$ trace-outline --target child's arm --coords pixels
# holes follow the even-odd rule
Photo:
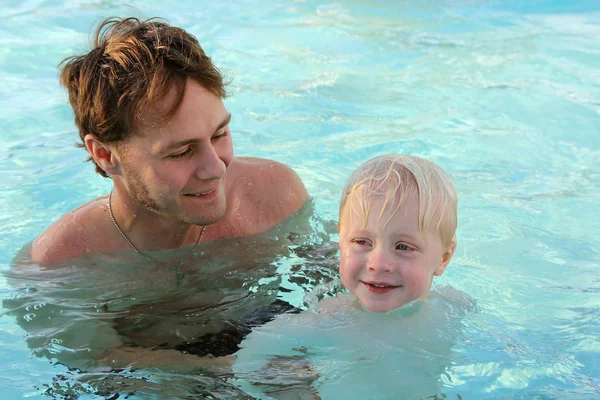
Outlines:
[[[305,311],[298,314],[285,314],[278,316],[275,320],[255,329],[241,344],[241,350],[236,353],[237,358],[232,368],[240,388],[252,395],[262,396],[266,395],[275,399],[320,399],[316,383],[319,378],[319,374],[312,364],[313,360],[310,356],[304,342],[305,335],[300,327],[314,326],[316,313]]]

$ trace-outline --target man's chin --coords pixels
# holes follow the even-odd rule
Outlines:
[[[225,215],[225,209],[223,212],[217,213],[210,215],[186,215],[185,221],[193,225],[201,226],[205,226],[215,224],[223,219]]]

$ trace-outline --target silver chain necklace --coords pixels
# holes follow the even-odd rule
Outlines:
[[[126,242],[131,248],[134,252],[143,256],[149,260],[153,261],[160,264],[164,264],[147,254],[138,250],[125,234],[117,223],[113,213],[111,204],[112,202],[112,189],[107,200],[109,213],[112,221],[117,230]],[[204,225],[197,241],[190,251],[190,253],[197,247],[202,240],[204,234],[206,229],[206,225]],[[172,266],[170,267],[176,272],[177,276],[177,281],[178,285],[184,274],[178,269]]]

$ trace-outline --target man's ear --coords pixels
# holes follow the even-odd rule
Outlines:
[[[120,175],[122,172],[120,159],[114,148],[103,142],[95,135],[91,134],[87,134],[84,138],[85,147],[99,167],[111,176],[116,175]]]
[[[456,248],[456,243],[457,242],[453,241],[442,255],[441,258],[440,264],[434,272],[434,276],[439,276],[443,273],[450,261],[453,255]]]

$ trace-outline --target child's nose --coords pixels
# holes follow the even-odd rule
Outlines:
[[[394,264],[390,253],[384,249],[376,248],[371,252],[367,265],[368,269],[378,272],[390,272],[394,269]]]

